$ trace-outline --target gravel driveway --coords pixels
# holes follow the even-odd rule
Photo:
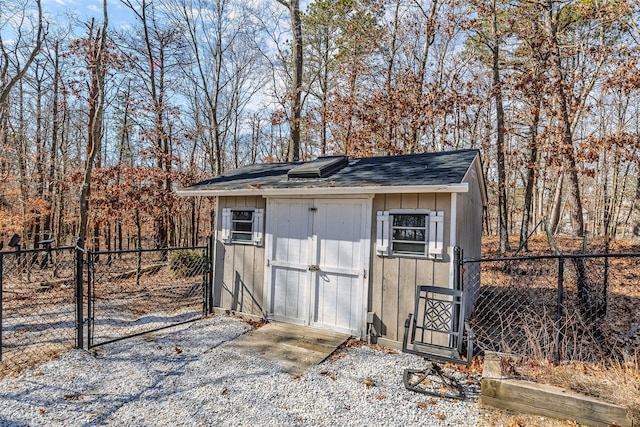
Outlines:
[[[467,392],[472,397],[465,401],[444,400],[407,391],[402,384],[402,372],[405,367],[417,368],[426,363],[420,358],[406,354],[389,354],[367,347],[353,347],[298,376],[288,375],[279,366],[254,355],[240,354],[224,346],[250,329],[249,325],[237,318],[217,316],[192,323],[170,332],[163,331],[102,346],[94,353],[77,350],[27,371],[17,378],[6,378],[0,381],[0,426],[82,426],[105,425],[132,426],[451,426],[477,426],[482,416],[476,402],[478,382],[470,382]]]

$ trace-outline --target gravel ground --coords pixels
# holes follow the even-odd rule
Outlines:
[[[476,402],[479,388],[476,381],[469,381],[466,393],[471,397],[464,401],[435,398],[405,390],[402,381],[403,368],[424,366],[422,358],[406,354],[390,354],[367,347],[352,347],[298,376],[287,374],[277,365],[254,355],[241,354],[226,348],[225,344],[237,338],[251,328],[247,323],[233,317],[217,316],[183,326],[173,331],[164,331],[101,346],[96,353],[76,350],[27,371],[15,378],[6,378],[0,381],[0,426],[82,426],[105,425],[132,426],[364,426],[478,426],[483,416]]]

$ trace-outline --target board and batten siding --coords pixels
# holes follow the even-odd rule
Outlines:
[[[220,240],[221,230],[220,212],[225,208],[242,208],[253,209],[266,207],[266,201],[262,196],[228,197],[220,196],[217,202],[216,241],[215,253],[214,306],[247,314],[263,317],[265,311],[263,294],[265,253],[264,243],[260,246],[248,244],[225,244]],[[265,211],[265,222],[269,213]]]
[[[378,343],[399,349],[404,333],[404,323],[409,313],[414,312],[415,290],[418,285],[450,286],[450,265],[451,257],[447,249],[450,245],[449,233],[451,221],[451,195],[447,193],[412,193],[410,194],[390,194],[376,195],[373,200],[372,236],[371,241],[376,242],[376,221],[375,216],[378,211],[386,211],[394,209],[428,209],[434,211],[444,211],[444,247],[442,259],[417,258],[408,256],[379,256],[376,252],[374,244],[371,248],[371,268],[368,310],[374,313],[374,327],[378,335]]]
[[[458,193],[457,198],[457,206],[458,214],[456,220],[457,240],[456,244],[463,249],[463,258],[479,258],[481,255],[483,206],[482,187],[480,183],[481,175],[481,169],[478,162],[473,162],[462,182],[468,183],[469,191],[465,193]],[[465,269],[463,274],[462,283],[463,288],[471,298],[467,298],[467,316],[471,316],[471,311],[476,299],[479,295],[480,281],[480,274],[476,271]]]

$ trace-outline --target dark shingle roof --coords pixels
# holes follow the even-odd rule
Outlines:
[[[242,167],[185,188],[183,194],[187,194],[191,191],[210,190],[214,192],[245,189],[293,189],[298,188],[379,186],[390,187],[421,185],[448,185],[461,183],[479,151],[474,149],[392,156],[385,156],[351,159],[345,167],[323,178],[289,179],[287,173],[293,168],[306,162],[277,163],[259,164]]]

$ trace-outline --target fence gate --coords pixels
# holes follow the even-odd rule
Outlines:
[[[186,248],[168,248],[153,250],[140,250],[95,252],[87,251],[87,302],[88,322],[87,335],[89,348],[149,332],[158,330],[199,319],[209,311],[210,287],[210,263],[209,248],[205,246]]]

